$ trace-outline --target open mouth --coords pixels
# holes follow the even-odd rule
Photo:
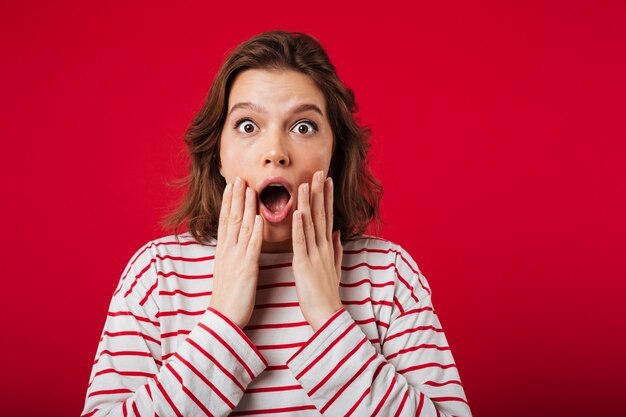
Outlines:
[[[270,222],[276,223],[284,220],[290,212],[292,204],[291,194],[285,186],[279,183],[271,183],[264,188],[259,195],[260,205],[260,211],[264,218]]]

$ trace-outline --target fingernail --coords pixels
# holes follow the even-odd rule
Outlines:
[[[241,189],[242,185],[242,181],[240,177],[236,177],[235,183],[235,187],[238,189]]]
[[[333,182],[332,177],[328,177],[326,181],[327,181],[330,188],[332,189],[333,185]]]
[[[319,183],[323,182],[324,178],[324,172],[322,171],[318,171],[316,174],[316,178]]]
[[[256,214],[258,215],[255,215],[255,224],[259,224],[261,220],[261,219],[260,215]]]
[[[302,188],[303,193],[308,193],[309,189],[309,187],[308,183],[305,183]]]
[[[246,187],[246,198],[250,198],[252,195],[252,189],[251,191],[250,187]]]

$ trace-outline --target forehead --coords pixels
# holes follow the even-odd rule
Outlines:
[[[274,70],[248,69],[237,75],[233,82],[229,96],[228,105],[229,111],[236,104],[242,102],[248,102],[270,111],[286,111],[302,104],[316,104],[326,116],[326,105],[323,93],[310,77],[302,73],[291,70]]]

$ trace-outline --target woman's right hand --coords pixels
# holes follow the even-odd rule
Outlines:
[[[213,291],[210,303],[210,307],[218,311],[236,324],[239,328],[243,328],[249,321],[254,308],[259,268],[259,260],[263,237],[263,222],[259,215],[256,215],[257,193],[247,186],[243,180],[237,177],[234,184],[228,184],[225,188],[220,212],[213,281]]]

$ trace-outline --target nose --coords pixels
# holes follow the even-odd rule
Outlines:
[[[267,136],[267,143],[263,155],[263,165],[266,166],[270,165],[279,166],[288,166],[290,163],[289,153],[285,141],[286,139],[280,134],[274,133]]]

